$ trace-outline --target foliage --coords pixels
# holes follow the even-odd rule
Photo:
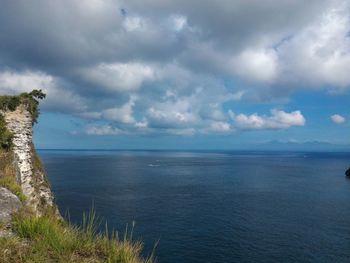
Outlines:
[[[14,160],[14,156],[13,152],[0,149],[0,176],[11,176],[15,177],[16,175],[16,169],[14,165],[13,164]]]
[[[19,197],[19,198],[23,203],[26,199],[26,196],[24,195],[20,186],[17,182],[16,179],[16,169],[13,163],[14,161],[14,156],[12,152],[1,149],[0,150],[0,187],[2,187],[6,188]]]
[[[47,96],[40,90],[34,90],[29,93],[22,93],[17,96],[0,96],[0,111],[15,111],[17,107],[21,104],[25,106],[32,116],[33,123],[36,123],[39,115],[39,100],[43,99]],[[7,129],[6,124],[4,118],[0,113],[0,149],[9,150],[12,146],[13,134]]]
[[[21,93],[20,95],[16,96],[0,96],[0,110],[7,111],[7,110],[12,111],[16,110],[17,107],[22,104],[26,106],[28,110],[31,114],[33,119],[33,123],[36,122],[39,115],[39,100],[43,100],[46,96],[47,95],[42,92],[42,90],[34,90],[29,93]]]
[[[107,229],[105,234],[98,233],[96,230],[98,225],[96,219],[95,213],[91,212],[83,221],[82,227],[77,227],[58,219],[54,212],[52,211],[40,217],[36,217],[26,210],[23,210],[14,216],[13,223],[14,230],[18,237],[17,239],[0,240],[0,254],[4,254],[0,262],[16,262],[20,263],[29,262],[66,262],[89,262],[142,263],[150,263],[154,262],[153,255],[147,259],[143,259],[140,255],[143,243],[132,241],[132,234],[126,233],[121,240],[117,234],[109,236]]]
[[[12,143],[13,135],[8,129],[7,130],[6,123],[3,116],[0,113],[0,149],[3,149],[8,150],[12,147]]]
[[[23,202],[26,200],[26,196],[23,193],[21,188],[16,181],[15,177],[9,176],[2,176],[4,177],[0,177],[0,187],[2,187],[6,188],[14,194]]]

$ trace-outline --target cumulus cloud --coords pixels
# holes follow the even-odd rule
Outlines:
[[[31,71],[29,70],[21,72],[15,72],[6,70],[0,73],[0,93],[2,94],[15,95],[24,92],[29,92],[35,89],[41,89],[46,93],[48,98],[42,102],[43,108],[49,110],[57,110],[63,112],[73,112],[86,110],[86,106],[83,98],[68,88],[65,88],[63,83],[57,78],[40,71]]]
[[[124,133],[123,131],[117,128],[113,127],[109,125],[98,126],[94,125],[96,126],[90,126],[86,127],[86,131],[85,129],[86,134],[91,135],[96,135],[100,136],[109,135],[120,135]]]
[[[34,89],[42,89],[47,91],[53,88],[55,84],[54,83],[54,78],[51,76],[41,72],[26,71],[21,73],[14,72],[8,71],[0,72],[0,89],[1,93],[6,94],[12,95],[16,94],[20,92],[28,92]]]
[[[191,105],[187,101],[183,100],[184,101],[179,101],[172,103],[159,104],[156,109],[154,106],[150,108],[147,113],[147,118],[149,122],[149,126],[155,128],[172,128],[179,127],[184,128],[195,125],[198,117],[196,114],[191,112]]]
[[[265,103],[281,97],[287,98],[291,91],[320,88],[335,94],[350,91],[350,78],[348,72],[350,65],[349,33],[350,23],[350,5],[348,1],[338,0],[283,1],[237,0],[233,2],[225,0],[212,1],[130,0],[92,0],[83,4],[77,0],[66,0],[51,2],[43,0],[23,1],[2,0],[0,12],[0,92],[10,94],[41,88],[49,95],[43,106],[43,110],[68,113],[82,118],[108,122],[108,126],[102,126],[105,133],[132,132],[153,132],[157,130],[167,134],[231,133],[236,129],[280,129],[304,125],[305,120],[300,111],[288,112],[273,110],[270,116],[255,114],[250,115],[227,113],[227,104],[249,100]]]
[[[81,74],[84,80],[92,84],[101,88],[105,88],[114,91],[131,91],[139,89],[142,83],[145,81],[154,79],[154,71],[151,67],[147,65],[143,65],[139,63],[121,63],[107,64],[103,63],[93,67],[81,70]]]
[[[234,63],[235,71],[238,75],[248,79],[253,80],[260,82],[271,82],[275,79],[277,75],[278,63],[278,58],[277,54],[275,50],[271,49],[270,50],[266,49],[267,50],[246,50],[241,53],[237,58],[234,58]]]
[[[330,119],[331,119],[333,123],[338,124],[342,124],[346,121],[345,117],[342,116],[338,114],[335,114],[331,116]]]
[[[220,122],[214,121],[216,122],[212,122],[208,131],[210,132],[221,133],[228,133],[232,132],[231,125],[229,123],[225,122]]]
[[[294,83],[301,80],[315,87],[319,87],[323,88],[325,85],[329,85],[334,89],[342,90],[350,88],[350,77],[346,69],[350,67],[350,48],[349,50],[350,40],[349,36],[350,18],[349,11],[350,9],[349,2],[345,1],[340,1],[338,5],[320,14],[320,18],[313,23],[307,26],[284,42],[277,48],[281,64],[282,80]]]
[[[284,111],[280,110],[273,109],[270,116],[261,116],[256,113],[250,115],[240,114],[236,115],[232,112],[230,112],[230,116],[235,122],[237,127],[241,129],[251,130],[256,129],[285,129],[289,128],[293,126],[305,126],[305,119],[303,115],[302,115],[300,111],[294,111],[289,113]]]
[[[135,120],[133,116],[133,108],[137,99],[135,96],[131,96],[128,102],[123,105],[120,107],[116,107],[110,108],[103,110],[100,112],[85,112],[80,115],[86,117],[88,118],[99,119],[118,122],[120,123],[131,124],[135,123]]]

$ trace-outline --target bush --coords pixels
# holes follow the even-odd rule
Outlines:
[[[39,100],[43,99],[47,96],[40,90],[34,90],[29,93],[22,93],[18,96],[0,96],[0,110],[5,111],[15,111],[17,107],[21,104],[25,106],[32,116],[33,124],[36,123],[39,115]],[[6,127],[6,123],[3,116],[0,113],[0,149],[8,150],[12,147],[12,143],[13,135]]]
[[[3,110],[8,110],[13,111],[20,105],[21,101],[19,96],[1,96],[0,99],[0,109]]]
[[[21,93],[20,95],[16,96],[1,96],[0,99],[0,110],[8,111],[14,111],[21,104],[25,105],[30,113],[31,113],[33,119],[33,123],[36,122],[39,115],[39,100],[43,100],[46,96],[47,95],[42,92],[42,90],[33,90],[32,92],[28,93]]]

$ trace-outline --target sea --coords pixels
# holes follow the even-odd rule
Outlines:
[[[327,262],[343,263],[350,262],[350,180],[345,177],[344,172],[350,165],[350,153],[320,152],[206,151],[154,151],[40,150],[39,154],[44,164],[61,212],[73,223],[80,224],[84,213],[94,209],[98,215],[104,229],[106,221],[109,229],[117,230],[121,235],[133,226],[133,240],[143,240],[144,246],[143,256],[147,256],[154,250],[159,263],[270,262],[280,263]]]

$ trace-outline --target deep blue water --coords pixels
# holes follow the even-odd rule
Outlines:
[[[108,221],[108,226],[124,230],[126,224],[136,220],[134,235],[145,242],[145,250],[150,252],[155,242],[159,239],[159,243],[156,253],[160,263],[233,262],[350,262],[350,180],[345,179],[344,172],[350,164],[350,153],[327,153],[195,152],[123,151],[107,152],[97,151],[39,151],[43,160],[59,206],[62,213],[69,210],[72,222],[80,222],[84,211],[88,211],[93,203],[98,214]]]

